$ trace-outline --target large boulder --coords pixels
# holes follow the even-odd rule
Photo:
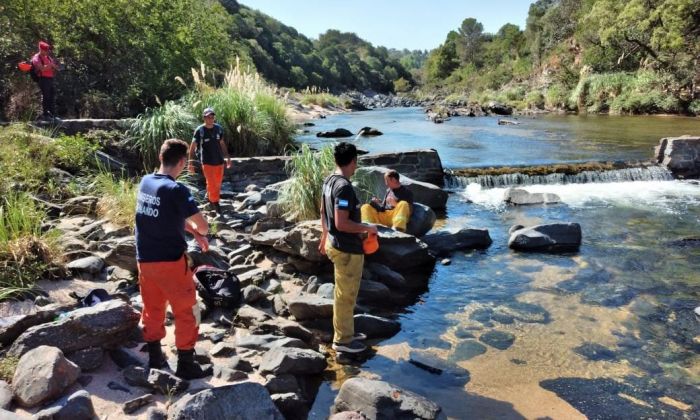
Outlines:
[[[691,178],[700,176],[700,136],[687,136],[665,138],[661,139],[660,145],[655,148],[657,162],[665,167],[673,173],[676,177],[685,178]]]
[[[358,131],[357,135],[360,136],[379,136],[384,134],[376,128],[368,127],[363,127]]]
[[[575,251],[580,247],[582,240],[581,226],[577,223],[554,223],[552,224],[546,224],[529,227],[515,226],[511,229],[511,233],[508,244],[510,248],[523,251],[545,251],[549,252],[566,251]]]
[[[368,338],[386,338],[391,337],[400,331],[401,327],[399,322],[381,317],[368,314],[358,314],[354,316],[355,330],[362,333],[366,334]]]
[[[19,336],[13,344],[8,353],[12,356],[20,356],[32,349],[44,345],[56,347],[67,353],[90,347],[101,346],[125,341],[134,331],[140,321],[140,314],[128,304],[118,299],[97,303],[97,305],[91,307],[74,310],[60,320],[31,327]]]
[[[108,265],[115,266],[125,269],[134,273],[138,271],[136,259],[136,246],[135,239],[132,235],[114,240],[109,243],[111,249],[104,256],[105,263]]]
[[[292,228],[288,233],[274,244],[275,249],[294,255],[299,256],[307,260],[315,262],[324,262],[328,260],[326,256],[321,254],[318,249],[322,232],[322,228],[319,220],[300,222]]]
[[[336,399],[333,410],[337,413],[345,411],[358,411],[364,414],[369,419],[393,419],[400,418],[423,419],[432,419],[445,418],[441,413],[441,408],[435,403],[421,396],[388,383],[381,381],[355,377],[344,382]]]
[[[315,137],[328,138],[339,138],[352,137],[353,133],[346,129],[342,128],[336,128],[335,130],[331,131],[318,132]]]
[[[491,101],[487,104],[486,108],[489,112],[498,115],[512,115],[513,111],[512,107],[499,103],[495,101]]]
[[[33,418],[38,419],[67,420],[86,420],[96,418],[96,414],[92,402],[90,394],[84,390],[80,390],[75,392],[66,398],[63,398],[48,408],[36,413]]]
[[[44,307],[40,307],[36,312],[29,314],[10,316],[0,318],[0,344],[7,346],[10,344],[19,336],[30,327],[42,324],[53,320],[61,313],[69,310],[74,307],[66,305],[51,304]]]
[[[40,346],[24,354],[20,359],[13,377],[12,386],[15,399],[22,407],[33,407],[43,402],[60,396],[64,390],[75,382],[80,374],[80,368],[65,358],[62,351],[56,347]]]
[[[333,318],[333,300],[312,294],[303,294],[291,299],[288,304],[289,312],[298,320],[321,319]]]
[[[321,373],[325,369],[327,364],[324,356],[320,353],[314,350],[289,347],[281,347],[272,349],[264,354],[260,366],[260,371],[264,373],[271,373],[277,375],[288,373],[298,375],[311,375]]]
[[[509,204],[516,205],[548,204],[552,204],[559,203],[561,200],[558,195],[551,193],[531,193],[523,189],[515,188],[508,188],[504,194],[504,201]]]
[[[436,185],[425,182],[417,181],[401,174],[400,179],[401,184],[405,186],[413,193],[415,202],[423,204],[433,209],[445,209],[448,196],[447,192]],[[384,176],[390,169],[378,166],[368,166],[359,168],[358,172],[363,176],[367,176],[374,187],[372,192],[378,197],[383,197],[386,191],[386,187],[384,181]]]
[[[370,262],[378,262],[398,271],[403,271],[418,267],[434,264],[435,260],[430,254],[428,245],[412,235],[379,226],[379,250],[375,253],[368,256],[367,259]]]
[[[424,235],[432,229],[437,219],[435,212],[429,207],[421,203],[415,202],[412,207],[411,216],[407,225],[406,232],[417,237],[420,237]]]
[[[168,419],[173,420],[233,419],[261,419],[284,420],[284,418],[272,401],[268,392],[261,384],[250,382],[245,382],[237,384],[224,386],[204,390],[197,393],[184,396],[168,409]]]
[[[467,249],[486,249],[491,245],[492,240],[487,229],[480,229],[464,228],[456,232],[443,231],[424,236],[421,240],[426,243],[432,252],[438,256],[446,256],[455,251]]]

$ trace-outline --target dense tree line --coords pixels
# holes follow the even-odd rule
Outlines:
[[[631,0],[622,2],[615,0],[537,0],[530,7],[525,30],[508,23],[495,34],[485,33],[482,24],[472,18],[465,19],[459,29],[449,32],[444,43],[431,52],[423,68],[424,76],[431,88],[444,88],[448,92],[462,92],[477,98],[480,92],[507,92],[500,98],[518,101],[527,106],[542,106],[546,103],[553,106],[601,111],[638,112],[681,112],[685,110],[700,112],[698,84],[700,80],[700,4],[697,0]]]
[[[385,47],[376,47],[353,34],[330,30],[317,40],[311,40],[290,27],[264,14],[241,5],[236,0],[116,0],[109,2],[98,0],[5,0],[0,7],[0,113],[11,118],[28,117],[27,112],[35,102],[36,92],[28,77],[18,72],[16,65],[36,52],[38,39],[43,39],[55,46],[55,54],[65,67],[57,84],[60,114],[100,117],[135,115],[146,107],[183,94],[184,88],[175,78],[189,79],[190,69],[204,64],[209,78],[216,82],[237,59],[277,85],[302,89],[312,86],[333,91],[352,89],[371,89],[381,92],[393,91],[395,82],[400,79],[406,89],[416,82],[401,62],[402,55],[392,55]]]

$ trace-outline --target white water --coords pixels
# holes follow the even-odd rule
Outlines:
[[[563,203],[574,208],[611,205],[626,207],[656,209],[666,213],[673,213],[674,204],[683,203],[687,205],[700,205],[700,185],[693,182],[681,181],[639,181],[635,182],[577,184],[561,184],[533,185],[518,187],[532,193],[553,193],[558,195]],[[506,188],[485,189],[481,185],[473,183],[467,186],[460,194],[465,198],[475,203],[486,207],[499,209],[505,206],[503,199]]]

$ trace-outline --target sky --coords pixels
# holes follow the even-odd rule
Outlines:
[[[476,0],[282,0],[239,0],[239,3],[260,11],[296,29],[308,37],[316,39],[319,35],[329,29],[336,29],[346,32],[352,32],[376,46],[401,49],[433,49],[441,44],[450,30],[456,30],[465,18],[474,17],[484,25],[484,31],[494,33],[506,23],[512,23],[524,28],[531,0],[494,0],[490,1]]]

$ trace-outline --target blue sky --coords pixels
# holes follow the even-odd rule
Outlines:
[[[531,0],[495,0],[489,1],[467,0],[311,0],[239,0],[240,3],[263,12],[296,29],[310,38],[316,38],[328,29],[336,29],[346,32],[354,32],[364,39],[375,45],[382,45],[390,48],[433,49],[443,42],[448,32],[459,27],[463,19],[473,16],[483,24],[486,32],[495,32],[506,23],[512,23],[524,28]]]

